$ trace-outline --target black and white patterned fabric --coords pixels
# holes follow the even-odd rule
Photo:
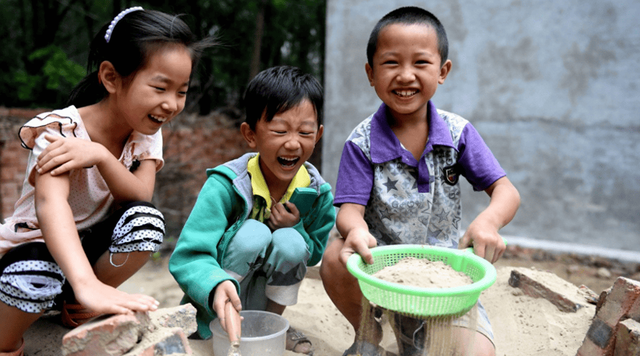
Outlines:
[[[6,267],[0,274],[0,300],[6,304],[17,308],[22,311],[29,313],[39,313],[53,306],[55,297],[62,292],[62,287],[65,281],[62,271],[54,262],[38,260],[25,260],[15,262]]]
[[[165,230],[165,223],[164,218],[161,212],[153,207],[141,205],[136,205],[126,210],[117,223],[113,231],[112,243],[108,250],[112,253],[126,253],[136,251],[149,251],[154,252],[158,251],[162,243]]]
[[[0,301],[28,313],[40,313],[52,308],[57,299],[61,294],[73,296],[73,292],[62,271],[49,252],[44,242],[34,242],[20,245],[7,252],[0,260]],[[99,223],[88,229],[79,232],[83,248],[89,261],[92,265],[108,250],[110,254],[143,251],[156,252],[160,247],[164,237],[165,225],[163,214],[151,204],[146,202],[132,202],[127,204],[104,221]]]

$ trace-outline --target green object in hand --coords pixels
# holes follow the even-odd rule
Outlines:
[[[475,305],[482,291],[493,285],[497,277],[497,272],[492,264],[479,256],[475,255],[472,248],[460,250],[456,249],[423,245],[392,245],[372,248],[374,263],[369,265],[358,254],[354,254],[348,259],[347,266],[349,272],[357,278],[363,294],[369,301],[389,310],[415,317],[458,316],[464,315]],[[405,257],[411,257],[433,261],[441,261],[450,266],[456,271],[465,273],[474,282],[468,285],[448,288],[425,288],[403,285],[382,280],[372,276],[385,267],[394,265]]]

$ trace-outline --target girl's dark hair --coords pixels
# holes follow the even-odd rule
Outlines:
[[[261,71],[249,83],[244,95],[244,101],[246,109],[246,117],[245,121],[254,132],[257,124],[264,114],[266,122],[270,122],[276,114],[284,112],[300,104],[304,99],[308,99],[314,106],[319,126],[321,121],[323,106],[323,90],[321,84],[312,75],[302,72],[299,68],[288,66],[278,66]]]
[[[445,63],[448,58],[448,39],[444,27],[435,15],[428,11],[418,7],[412,6],[408,6],[399,8],[390,12],[378,21],[371,33],[368,41],[367,50],[367,54],[368,64],[373,68],[373,58],[376,51],[379,34],[386,26],[394,24],[402,24],[406,25],[421,24],[432,27],[436,31],[438,43],[438,50],[441,57],[441,65]]]
[[[136,72],[144,67],[153,53],[167,45],[184,45],[192,56],[192,67],[194,69],[204,49],[213,45],[213,38],[206,38],[198,42],[187,24],[176,15],[169,15],[162,12],[151,10],[143,10],[130,12],[120,19],[115,26],[108,42],[104,38],[110,23],[104,25],[91,42],[87,67],[88,75],[79,82],[70,94],[67,104],[79,107],[95,104],[101,100],[107,95],[107,91],[98,79],[98,72],[100,65],[103,61],[110,61],[118,73],[126,81],[132,79]]]

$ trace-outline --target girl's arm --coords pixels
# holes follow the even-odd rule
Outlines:
[[[486,189],[485,191],[491,198],[489,206],[476,217],[469,226],[459,243],[459,248],[464,248],[473,245],[475,254],[486,259],[488,262],[495,263],[502,255],[506,248],[504,243],[498,232],[501,228],[505,226],[513,219],[520,204],[520,196],[517,190],[506,176],[499,179]]]
[[[109,187],[111,193],[117,202],[126,201],[151,201],[153,194],[155,182],[156,164],[155,160],[143,160],[138,168],[132,173],[107,149],[99,143],[72,137],[62,137],[46,134],[45,138],[51,142],[38,158],[36,170],[41,174],[49,172],[53,176],[61,175],[75,169],[90,167],[95,165]]]
[[[148,311],[157,309],[155,300],[148,296],[127,294],[103,283],[97,279],[81,245],[74,219],[68,200],[70,190],[68,174],[54,176],[48,173],[43,175],[36,174],[35,203],[36,212],[46,245],[51,254],[66,276],[74,290],[77,301],[93,311],[103,313],[125,313],[129,314],[133,311]]]
[[[377,242],[374,236],[370,234],[368,227],[364,219],[365,206],[359,204],[349,203],[343,203],[340,207],[337,217],[336,226],[341,235],[346,239],[340,253],[340,260],[345,266],[348,259],[354,252],[360,254],[364,261],[370,264],[374,263],[370,248],[377,246]]]

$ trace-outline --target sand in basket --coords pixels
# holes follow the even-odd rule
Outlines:
[[[465,316],[464,327],[458,327],[462,322],[459,315],[455,316],[448,315],[428,317],[411,315],[371,305],[367,299],[363,298],[362,320],[359,335],[359,339],[375,343],[380,337],[381,327],[379,323],[384,315],[388,320],[395,335],[400,355],[419,355],[442,356],[458,355],[463,356],[472,354],[477,320],[477,306],[473,307]],[[440,261],[408,257],[399,261],[395,265],[385,267],[372,276],[390,282],[422,288],[448,288],[467,285],[473,283],[470,277],[463,273],[456,271],[448,265]]]

